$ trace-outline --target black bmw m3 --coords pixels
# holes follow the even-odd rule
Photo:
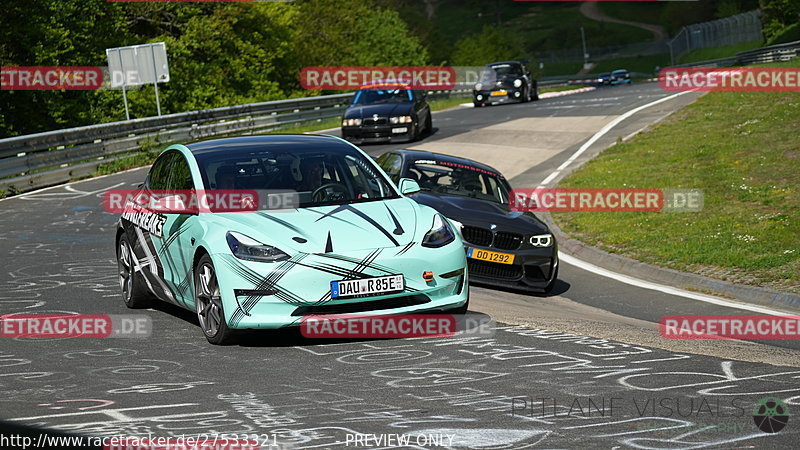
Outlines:
[[[352,103],[345,111],[342,121],[342,138],[357,143],[382,142],[404,142],[417,140],[423,133],[432,131],[432,120],[430,107],[426,100],[427,93],[423,91],[415,91],[402,84],[389,83],[364,86],[354,94]]]
[[[555,284],[558,274],[558,254],[556,241],[546,224],[533,214],[512,211],[509,205],[510,185],[500,173],[491,167],[469,159],[416,150],[394,150],[379,157],[377,161],[396,183],[402,178],[416,179],[421,191],[410,196],[419,203],[433,207],[449,219],[460,230],[467,255],[470,282],[474,283],[525,289],[540,292],[549,292]]]

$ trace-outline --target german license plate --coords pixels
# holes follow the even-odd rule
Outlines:
[[[332,298],[339,298],[380,295],[401,292],[404,290],[404,276],[400,274],[379,277],[360,279],[335,281],[331,282],[331,294]]]
[[[478,249],[474,248],[469,248],[467,252],[467,257],[479,260],[498,263],[505,264],[513,264],[514,260],[514,255],[491,251]]]
[[[498,90],[500,91],[495,91],[491,92],[491,96],[493,97],[498,96],[503,96],[507,95],[507,91],[503,90]]]
[[[392,128],[392,132],[395,133],[404,133],[408,131],[408,128],[406,127],[401,127],[397,128]]]

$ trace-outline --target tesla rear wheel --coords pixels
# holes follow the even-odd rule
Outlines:
[[[142,287],[135,270],[135,266],[133,260],[134,256],[127,238],[123,234],[118,241],[117,250],[118,274],[123,300],[128,308],[136,309],[149,307],[151,303],[151,299],[146,290]]]
[[[204,255],[198,262],[195,271],[195,301],[198,320],[206,338],[211,344],[222,345],[230,343],[233,337],[233,331],[226,324],[220,290],[212,260],[208,255]]]

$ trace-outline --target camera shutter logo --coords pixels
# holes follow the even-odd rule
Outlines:
[[[782,430],[787,424],[789,419],[790,413],[788,406],[783,403],[780,399],[773,397],[768,397],[760,399],[753,411],[753,416],[756,426],[762,431],[766,433],[776,433]]]

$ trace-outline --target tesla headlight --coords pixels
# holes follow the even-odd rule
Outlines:
[[[522,80],[520,79],[516,79],[513,83],[514,87],[518,88],[522,86]]]
[[[424,236],[421,245],[425,247],[438,248],[448,244],[455,240],[455,235],[447,220],[437,213],[434,217],[433,223],[431,228]]]
[[[351,118],[349,119],[344,119],[342,123],[342,126],[360,126],[362,121],[360,118]]]
[[[553,238],[552,234],[547,234],[535,235],[530,237],[529,240],[530,244],[535,247],[549,247],[553,245]]]
[[[413,119],[409,116],[397,116],[395,117],[391,117],[390,119],[390,123],[393,124],[400,124],[411,123]]]
[[[463,225],[461,222],[451,218],[447,218],[459,234],[460,235],[462,235],[462,231]]]
[[[276,262],[288,259],[289,255],[274,247],[266,245],[240,233],[232,232],[228,232],[226,235],[227,242],[234,256],[240,259],[259,262]]]
[[[481,91],[483,88],[483,84],[481,83],[477,83],[475,86],[475,90],[477,91]]]

